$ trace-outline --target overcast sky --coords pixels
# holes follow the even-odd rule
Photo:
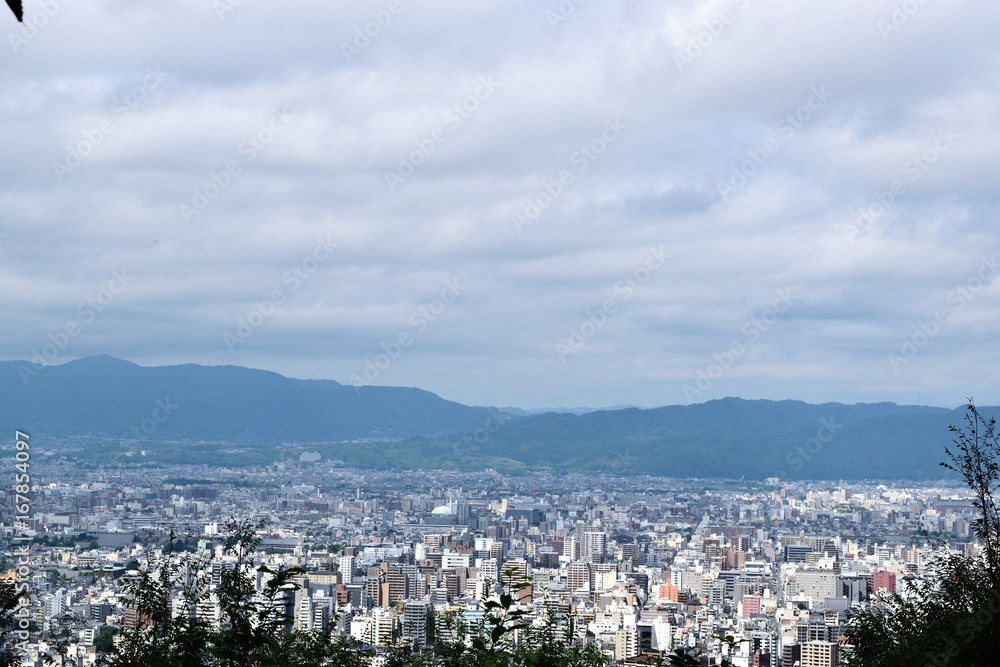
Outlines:
[[[303,378],[424,388],[462,403],[528,407],[686,404],[722,397],[960,405],[967,396],[992,405],[1000,394],[998,176],[1000,161],[1000,5],[979,0],[815,3],[743,0],[693,2],[497,1],[360,2],[193,0],[63,2],[26,0],[25,26],[3,15],[0,85],[0,297],[6,324],[0,330],[0,358],[57,364],[92,354],[112,354],[147,366],[186,363],[243,365]]]

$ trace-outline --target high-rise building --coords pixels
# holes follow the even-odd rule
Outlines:
[[[797,544],[787,544],[784,548],[785,561],[790,563],[793,562],[806,562],[807,555],[813,551],[812,546]]]
[[[338,564],[341,577],[341,582],[345,584],[349,584],[353,582],[353,579],[355,567],[355,560],[353,556],[341,556],[339,559]]]
[[[589,592],[590,577],[588,564],[580,561],[574,561],[569,564],[567,568],[567,585],[570,592],[575,593],[583,589]]]
[[[385,581],[388,587],[385,602],[385,606],[392,606],[399,602],[403,601],[407,596],[407,579],[406,575],[399,566],[388,568],[385,574]]]
[[[841,596],[852,602],[860,602],[867,599],[870,590],[871,578],[858,575],[851,575],[849,576],[842,576],[838,579],[840,583]]]
[[[742,597],[742,617],[747,618],[760,613],[761,607],[761,597],[758,595],[747,595]]]
[[[794,578],[802,594],[815,602],[819,602],[826,598],[837,597],[837,576],[832,570],[802,569],[795,573]]]
[[[590,567],[590,590],[595,593],[609,589],[613,587],[618,577],[618,572],[617,563],[593,563]]]
[[[460,609],[448,609],[443,612],[437,612],[433,614],[433,623],[435,630],[435,635],[436,639],[444,642],[455,642],[459,640],[459,633]]]
[[[496,559],[487,558],[481,560],[479,566],[480,572],[480,576],[484,581],[488,581],[494,584],[498,582],[500,573],[499,564]]]
[[[221,612],[217,595],[214,593],[199,600],[197,603],[195,611],[197,618],[207,623],[210,627],[218,628]]]
[[[801,645],[801,654],[800,663],[801,667],[838,667],[840,663],[839,658],[839,647],[837,643],[825,641],[812,641]]]
[[[46,609],[46,614],[49,619],[63,614],[66,610],[68,603],[68,594],[65,589],[61,588],[52,593],[47,602]]]
[[[387,596],[388,598],[388,591],[381,577],[366,576],[364,580],[364,589],[366,594],[370,599],[372,604],[379,607],[388,605]]]
[[[453,601],[460,597],[465,593],[466,587],[466,569],[448,571],[443,574],[443,583],[447,593],[447,600]]]
[[[624,628],[615,632],[615,649],[614,656],[616,661],[623,661],[634,656],[638,655],[638,638],[636,628]]]
[[[429,602],[424,600],[409,600],[404,603],[402,622],[402,637],[413,644],[419,646],[424,646],[428,643],[429,627],[432,620]]]
[[[441,569],[467,568],[470,564],[470,554],[466,553],[458,553],[446,551],[442,554],[442,558]]]
[[[726,569],[731,570],[741,570],[745,569],[746,555],[744,551],[730,548],[725,551],[725,559]],[[732,538],[735,539],[749,539],[747,538]]]
[[[562,542],[562,554],[571,560],[577,560],[579,557],[579,542],[576,537],[571,535],[564,538]]]
[[[583,533],[581,537],[580,550],[581,560],[588,562],[603,562],[607,552],[607,534],[603,532],[589,531]]]
[[[871,581],[870,591],[875,592],[881,590],[885,590],[891,593],[896,593],[896,577],[895,573],[887,571],[879,571],[872,574]]]
[[[311,629],[323,632],[327,632],[330,626],[331,620],[335,618],[336,614],[335,602],[333,597],[324,595],[317,595],[312,599],[311,618]]]
[[[299,595],[295,605],[294,626],[296,630],[308,631],[312,629],[312,601],[308,594],[304,591],[298,591]]]
[[[750,631],[748,651],[752,654],[751,665],[756,659],[756,664],[775,664],[778,650],[778,635],[769,628],[765,626],[754,629]]]
[[[781,664],[787,666],[793,666],[796,662],[800,662],[801,658],[801,644],[797,643],[783,645],[781,652]]]
[[[381,607],[376,607],[372,612],[372,636],[374,639],[374,644],[383,646],[392,644],[393,636],[397,621],[395,613],[391,608]]]
[[[529,602],[532,598],[532,583],[529,581],[530,573],[527,562],[523,559],[514,559],[504,563],[503,570],[501,574],[502,581],[510,587],[510,593],[513,594],[518,602]]]
[[[677,602],[678,600],[679,589],[676,585],[669,583],[664,583],[659,586],[659,596],[661,599],[673,602]],[[720,581],[721,591],[717,600],[710,599],[710,603],[718,604],[722,603],[725,590],[725,586]]]

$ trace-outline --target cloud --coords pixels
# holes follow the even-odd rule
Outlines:
[[[1000,10],[984,2],[928,3],[900,16],[892,3],[847,2],[822,7],[748,0],[578,5],[570,13],[555,2],[366,2],[345,6],[302,0],[277,6],[223,0],[222,8],[189,0],[138,5],[107,0],[88,4],[64,3],[42,23],[26,15],[27,34],[10,21],[0,91],[0,235],[0,303],[10,325],[0,333],[0,357],[28,358],[122,267],[136,277],[52,362],[105,352],[141,363],[233,363],[346,382],[439,296],[444,281],[458,276],[469,286],[378,376],[378,384],[419,386],[460,401],[513,406],[684,403],[684,388],[736,340],[749,346],[698,399],[739,396],[843,401],[888,400],[957,405],[969,395],[988,395],[1000,357],[991,343],[998,291],[988,280],[913,358],[895,370],[887,360],[1000,246],[996,231],[997,49],[991,31]],[[553,349],[642,262],[647,248],[663,244],[672,257],[564,364]],[[741,331],[782,288],[803,295],[753,342]],[[277,288],[286,298],[232,351],[222,338]],[[534,221],[520,230],[511,220],[565,171],[572,177]],[[338,248],[294,289],[284,277],[328,237]],[[906,167],[948,129],[959,137],[924,170]],[[591,160],[578,157],[615,117],[628,127]],[[869,223],[860,217],[898,179],[906,190]],[[413,169],[395,189],[385,182],[404,160]],[[800,111],[818,87],[832,93],[805,116]],[[86,150],[68,174],[52,166]],[[287,114],[287,125],[274,131],[275,114]],[[200,194],[206,206],[184,217]]]

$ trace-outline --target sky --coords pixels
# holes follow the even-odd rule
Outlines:
[[[846,403],[888,401],[955,407],[972,397],[982,404],[998,403],[1000,280],[997,173],[1000,162],[1000,5],[979,0],[815,3],[746,0],[606,2],[567,0],[321,2],[317,1],[161,0],[154,2],[26,0],[25,25],[0,14],[0,310],[0,358],[50,365],[105,353],[144,365],[231,364],[353,384],[421,387],[460,403],[519,407],[689,404],[727,396]]]

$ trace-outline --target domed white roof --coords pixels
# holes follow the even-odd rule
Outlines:
[[[433,515],[441,515],[452,514],[451,509],[447,505],[443,505],[435,508],[432,512]]]

